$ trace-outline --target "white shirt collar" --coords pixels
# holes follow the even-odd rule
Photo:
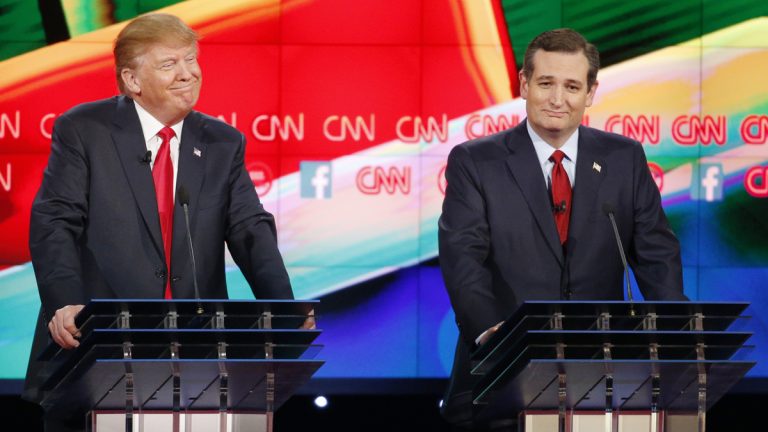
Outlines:
[[[165,125],[155,118],[138,103],[134,99],[134,103],[140,122],[144,138],[146,143],[153,139]],[[179,122],[170,126],[174,131],[178,140],[180,141],[182,128],[184,119]]]
[[[530,137],[533,143],[540,165],[543,167],[549,162],[549,158],[556,149],[549,144],[534,131],[529,122],[526,122],[526,126]],[[575,165],[578,151],[578,143],[579,131],[578,127],[566,141],[563,146],[559,149],[565,153],[567,160]]]

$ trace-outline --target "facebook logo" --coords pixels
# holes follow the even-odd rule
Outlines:
[[[302,161],[300,164],[300,195],[302,198],[323,199],[327,199],[331,198],[332,184],[332,171],[330,162],[322,162]]]
[[[716,163],[705,163],[699,165],[698,173],[694,172],[694,177],[692,180],[692,199],[697,200],[701,200],[710,202],[723,200],[723,185],[724,181],[722,164]]]

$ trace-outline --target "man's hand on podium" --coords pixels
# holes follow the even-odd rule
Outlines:
[[[300,328],[306,330],[312,330],[316,329],[315,314],[314,309],[312,309],[307,313],[307,317],[304,322]]]
[[[60,346],[65,349],[71,349],[79,346],[79,342],[76,338],[80,338],[80,333],[75,324],[75,316],[83,309],[84,305],[67,305],[57,310],[48,325],[49,332],[54,341]]]
[[[483,332],[475,341],[475,342],[478,347],[483,345],[491,338],[504,322],[503,321],[490,328]]]

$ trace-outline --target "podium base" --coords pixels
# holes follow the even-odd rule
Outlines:
[[[699,432],[697,413],[659,413],[655,425],[651,413],[647,411],[626,411],[608,416],[603,412],[597,411],[578,411],[567,413],[566,418],[565,431],[573,432]],[[559,417],[557,411],[525,411],[520,414],[520,432],[560,432],[559,425]]]
[[[227,412],[223,414],[217,411],[206,411],[184,412],[178,413],[174,422],[174,413],[169,411],[146,411],[132,414],[132,431],[126,431],[126,413],[119,411],[95,411],[90,413],[89,423],[91,432],[268,432],[268,418],[267,414],[247,413],[237,413]]]

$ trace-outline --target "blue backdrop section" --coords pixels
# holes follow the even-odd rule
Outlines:
[[[31,263],[0,270],[0,322],[0,379],[17,379],[25,376],[31,343],[40,304]]]
[[[760,360],[768,358],[768,314],[766,308],[768,304],[768,291],[765,286],[765,282],[768,278],[768,268],[709,268],[701,270],[700,287],[700,301],[744,301],[753,303],[744,314],[750,316],[749,321],[733,326],[739,330],[755,332],[748,344],[755,345],[756,349],[748,355],[747,359],[759,362],[748,374],[747,377],[768,377],[768,362]]]
[[[402,269],[388,275],[347,288],[343,292],[322,297],[318,310],[320,327],[324,332],[317,342],[325,345],[321,357],[329,361],[316,375],[321,378],[390,378],[418,377],[422,378],[445,377],[449,373],[457,334],[452,311],[441,278],[439,268],[433,264],[425,264]]]
[[[324,297],[317,311],[319,326],[324,332],[317,342],[323,344],[322,358],[330,360],[315,376],[323,378],[335,377],[356,378],[408,377],[415,376],[418,368],[418,337],[417,332],[418,310],[416,301],[418,288],[418,267],[412,267],[348,288],[341,293]]]
[[[451,307],[437,263],[433,265],[420,265],[419,286],[419,364],[418,377],[444,377],[450,373],[458,331],[455,322],[455,316]]]

